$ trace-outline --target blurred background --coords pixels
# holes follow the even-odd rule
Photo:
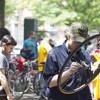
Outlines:
[[[41,36],[47,41],[52,40],[55,46],[62,44],[63,41],[64,43],[65,38],[65,34],[67,30],[68,32],[69,26],[72,22],[74,22],[78,21],[86,23],[89,27],[89,35],[92,36],[100,32],[100,0],[0,0],[0,28],[4,27],[8,29],[9,30],[11,34],[17,42],[17,46],[15,47],[13,51],[14,53],[15,54],[19,55],[18,57],[22,58],[19,56],[21,50],[23,47],[24,40],[28,38],[30,31],[35,31],[37,34],[37,38],[39,34]],[[97,87],[99,90],[100,88],[98,88],[99,84]],[[100,40],[99,38],[99,42],[100,44]],[[100,94],[99,92],[96,93]],[[100,56],[100,51],[99,54]],[[15,55],[13,56],[16,57]],[[99,77],[98,80],[100,79]],[[27,99],[29,100],[29,98]],[[100,100],[99,98],[98,100]],[[92,43],[93,45],[93,42]],[[93,48],[94,50],[94,47]],[[33,98],[33,95],[32,96]]]
[[[100,1],[98,0],[58,0],[0,0],[0,27],[4,27],[8,28],[12,35],[15,39],[17,42],[19,47],[22,47],[23,43],[24,40],[28,37],[28,33],[31,31],[35,31],[39,34],[45,36],[48,40],[48,38],[52,38],[56,43],[57,45],[62,43],[63,41],[64,33],[68,30],[68,26],[74,21],[80,21],[86,23],[89,27],[89,31],[94,31],[98,32],[100,29]]]

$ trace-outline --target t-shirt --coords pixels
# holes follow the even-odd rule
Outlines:
[[[8,61],[10,57],[9,56],[8,54],[7,57],[1,53],[0,54],[0,69],[5,69],[5,75],[8,80],[8,73],[9,65]],[[2,90],[1,88],[0,94],[7,94],[6,93],[4,89]],[[4,100],[7,100],[6,96],[4,97],[0,97],[0,98],[4,98]],[[0,84],[1,86],[1,82]],[[1,95],[1,96],[2,96],[3,95]]]
[[[38,71],[43,71],[44,67],[44,65],[39,63],[41,63],[41,62],[45,61],[46,57],[47,57],[48,53],[52,48],[49,43],[44,40],[42,40],[38,47]]]
[[[93,81],[94,91],[94,96],[95,100],[99,100],[100,98],[100,75],[99,73]],[[92,66],[94,70],[96,69],[99,62],[100,61],[96,61],[93,65],[94,66]]]
[[[28,49],[31,48],[30,56],[32,53],[32,58],[36,59],[37,57],[37,41],[34,39],[26,39],[24,42],[24,46],[23,44],[24,48]]]
[[[66,59],[70,53],[68,50],[68,47],[67,49],[66,45],[64,41],[63,45],[58,46],[52,49],[49,53],[47,57],[44,70],[43,75],[47,85],[47,87],[49,83],[53,76],[59,73]],[[82,90],[76,93],[72,94],[64,94],[59,91],[57,86],[50,88],[48,87],[47,95],[48,99],[49,100],[92,100],[89,88],[88,86]],[[80,58],[80,60],[83,59],[87,58],[87,60],[91,60],[91,59],[88,54],[83,48],[78,54],[79,54]],[[69,66],[69,68],[72,61],[69,61],[66,66]]]
[[[99,100],[100,98],[100,72],[93,81],[92,84],[93,82],[94,90],[94,96],[95,100]],[[91,54],[92,55],[93,55],[96,60],[93,65],[92,68],[94,70],[96,70],[100,61],[100,50],[98,49],[96,49],[92,51]]]
[[[5,56],[1,53],[0,54],[0,69],[3,68],[5,69],[7,75],[9,67],[9,63],[7,57]],[[8,58],[9,58],[9,57],[8,56]]]

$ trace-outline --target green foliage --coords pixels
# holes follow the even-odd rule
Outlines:
[[[99,26],[100,24],[100,17],[99,19],[100,13],[100,4],[99,0],[90,0],[92,1],[88,0],[33,0],[33,3],[31,0],[32,4],[32,7],[33,17],[37,17],[39,20],[40,24],[43,24],[44,22],[52,24],[69,24],[73,22],[74,21],[80,21],[84,22],[88,24],[90,28],[94,28],[96,29],[100,28]]]
[[[33,18],[37,18],[39,22],[39,25],[41,25],[45,23],[54,24],[59,24],[59,25],[61,24],[68,25],[75,21],[79,21],[84,22],[89,25],[90,29],[99,29],[100,27],[100,17],[99,19],[100,13],[100,1],[98,0],[18,0],[20,1],[16,1],[17,3],[17,10],[18,10],[22,9],[27,8],[32,10]],[[13,14],[14,10],[16,9],[15,7],[15,0],[6,0],[6,7],[5,12],[6,16]]]
[[[6,0],[5,3],[5,15],[6,17],[12,15],[14,12],[16,8],[15,5],[15,0]]]
[[[69,0],[69,6],[67,7],[69,11],[72,11],[77,13],[77,15],[74,19],[74,20],[71,21],[81,21],[89,24],[90,28],[97,28],[97,27],[100,23],[100,18],[99,20],[100,13],[99,8],[100,10],[100,5],[99,7],[100,3],[99,0],[91,0],[91,3],[90,0],[83,0],[85,1],[79,0],[75,0],[72,2],[71,3],[72,0]]]

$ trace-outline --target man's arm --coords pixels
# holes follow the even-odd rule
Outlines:
[[[3,87],[7,95],[7,99],[9,100],[13,100],[11,98],[12,96],[10,92],[10,89],[8,84],[7,79],[5,75],[5,71],[2,67],[0,70],[0,80]]]
[[[51,88],[55,86],[57,86],[58,74],[54,76],[53,77],[50,82],[49,84],[49,88]],[[67,78],[71,76],[73,74],[68,70],[64,72],[63,73],[61,80],[61,84],[62,83],[66,80],[66,76]]]
[[[79,63],[75,62],[73,62],[70,67],[67,71],[63,72],[61,80],[61,84],[62,83],[65,81],[74,73],[80,68],[82,67]],[[55,86],[57,86],[58,75],[57,75],[53,76],[53,77],[50,82],[49,85],[50,89],[51,88]]]

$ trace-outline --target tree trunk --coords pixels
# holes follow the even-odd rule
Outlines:
[[[4,21],[5,19],[5,0],[0,0],[0,27],[4,27],[5,23]]]

